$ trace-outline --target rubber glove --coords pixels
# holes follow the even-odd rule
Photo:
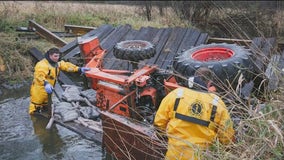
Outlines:
[[[90,70],[90,68],[86,67],[81,67],[80,70],[81,73],[85,74],[85,72]]]
[[[53,90],[53,86],[47,82],[45,82],[44,88],[45,86],[45,91],[49,94],[51,94]]]

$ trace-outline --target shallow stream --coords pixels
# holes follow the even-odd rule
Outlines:
[[[103,157],[101,145],[83,138],[79,135],[59,125],[54,124],[51,130],[46,130],[45,127],[49,120],[41,117],[31,116],[28,114],[29,98],[29,87],[19,88],[21,89],[11,90],[13,93],[6,94],[5,90],[5,96],[1,95],[0,104],[0,159],[3,160],[13,160],[50,159],[83,160],[97,160],[104,159]]]

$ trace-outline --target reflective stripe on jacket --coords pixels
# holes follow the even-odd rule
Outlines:
[[[233,124],[229,114],[223,101],[216,95],[212,93],[197,91],[186,88],[178,88],[169,93],[162,101],[156,114],[154,122],[154,125],[161,129],[166,131],[168,136],[168,142],[169,146],[186,146],[190,148],[191,145],[196,145],[202,148],[205,148],[213,142],[217,138],[219,138],[220,142],[225,144],[229,143],[232,139],[234,135]],[[172,147],[168,147],[168,151],[169,149]],[[173,153],[172,151],[169,152]]]

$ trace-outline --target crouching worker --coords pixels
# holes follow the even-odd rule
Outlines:
[[[233,141],[234,133],[233,124],[228,111],[224,103],[219,96],[209,91],[212,87],[210,78],[212,78],[212,72],[206,68],[200,68],[195,76],[188,79],[188,84],[189,88],[184,87],[178,88],[172,91],[163,99],[155,116],[154,124],[159,130],[163,131],[167,134],[168,142],[166,157],[166,159],[184,160],[195,159],[201,159],[200,150],[204,150],[210,146],[214,141],[218,140],[223,144],[228,144]],[[202,77],[202,75],[206,75],[206,77]]]
[[[45,58],[38,62],[35,67],[34,76],[30,91],[30,100],[29,113],[32,114],[35,112],[47,111],[46,104],[47,106],[48,100],[48,94],[52,94],[54,86],[55,86],[56,80],[59,74],[60,70],[68,72],[74,72],[85,73],[85,72],[90,70],[90,68],[84,67],[79,67],[69,62],[62,61],[64,60],[59,61],[60,57],[60,52],[58,48],[50,48],[45,54]]]

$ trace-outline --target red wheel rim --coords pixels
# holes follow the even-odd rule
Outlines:
[[[219,61],[228,59],[234,55],[234,53],[231,49],[220,47],[216,47],[218,48],[205,48],[197,51],[192,54],[192,58],[195,60],[204,62],[213,61]]]

